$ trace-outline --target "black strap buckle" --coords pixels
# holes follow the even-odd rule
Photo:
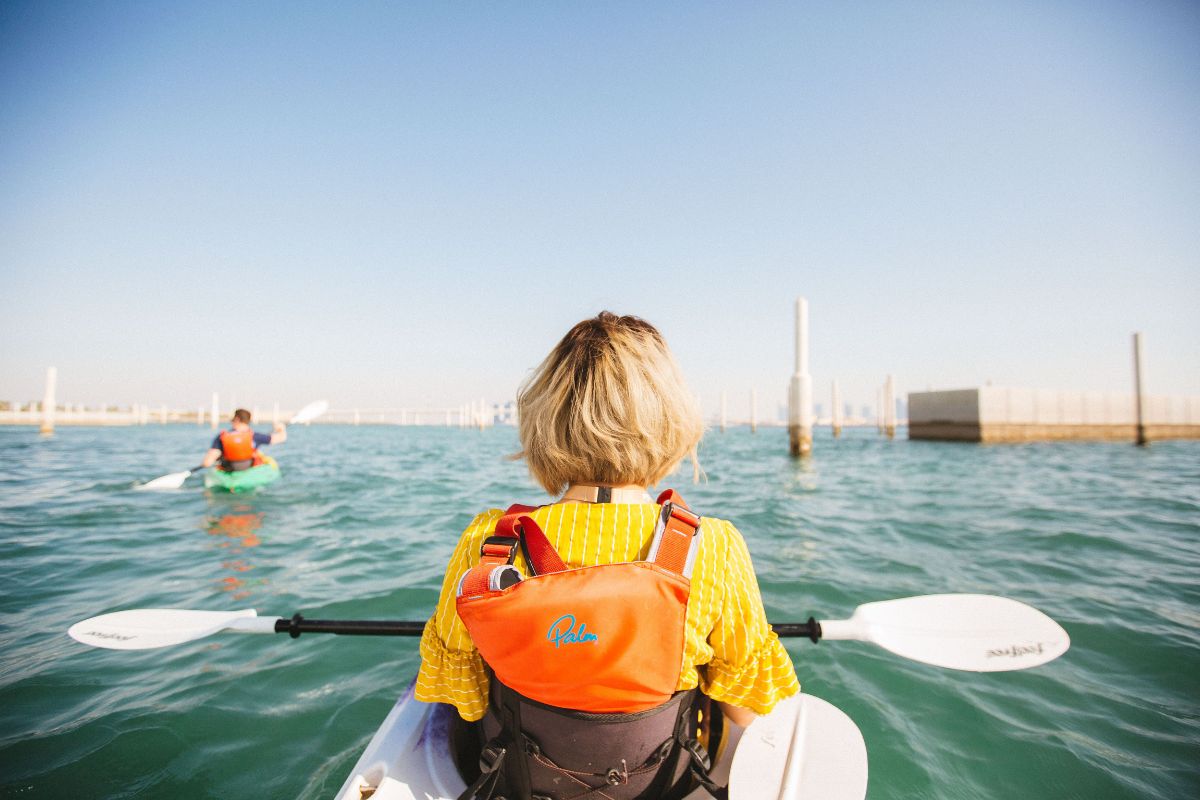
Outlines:
[[[711,762],[709,754],[706,748],[695,738],[688,738],[684,743],[684,747],[688,751],[696,766],[698,767],[707,775],[711,768]]]
[[[506,752],[506,748],[490,744],[482,750],[479,763],[480,769],[483,774],[489,774],[494,772],[502,766]]]
[[[498,536],[490,536],[485,539],[481,545],[480,552],[481,557],[485,555],[485,551],[488,545],[500,545],[508,548],[507,564],[511,565],[515,562],[519,541],[513,538]]]

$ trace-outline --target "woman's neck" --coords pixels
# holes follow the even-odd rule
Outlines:
[[[559,502],[619,503],[628,504],[637,504],[653,502],[646,491],[645,487],[634,484],[628,484],[617,486],[613,486],[591,483],[571,483]]]

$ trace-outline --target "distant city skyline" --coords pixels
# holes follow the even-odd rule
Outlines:
[[[199,407],[215,392],[264,408],[327,397],[336,407],[450,407],[482,398],[503,403],[572,323],[604,309],[643,316],[661,328],[710,416],[726,391],[730,416],[747,417],[753,389],[763,418],[785,400],[792,363],[792,299],[810,299],[813,397],[828,409],[835,378],[849,407],[875,406],[875,389],[892,373],[897,392],[987,385],[1130,392],[1132,331],[1144,332],[1147,392],[1200,395],[1200,5],[1114,3],[819,5],[392,6],[54,4],[11,2],[0,10],[0,399],[40,399],[46,366],[57,366],[62,401]]]

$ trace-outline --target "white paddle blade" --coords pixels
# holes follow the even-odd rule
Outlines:
[[[226,612],[162,609],[140,609],[108,613],[73,624],[67,633],[78,642],[96,647],[123,650],[151,649],[174,645],[202,638],[229,628],[245,632],[260,632],[251,628],[263,627],[262,632],[273,632],[274,619],[257,619],[256,610],[250,609]],[[253,617],[260,625],[248,626],[238,621]],[[269,623],[269,630],[261,623]]]
[[[857,726],[844,712],[827,702],[811,695],[801,694],[780,702],[769,715],[755,719],[743,733],[734,755],[730,773],[729,800],[792,800],[796,798],[819,798],[823,800],[862,800],[866,796],[868,763],[865,742]]]
[[[322,415],[329,409],[329,402],[321,400],[311,403],[304,407],[291,418],[289,424],[302,424],[310,422]]]
[[[135,487],[136,490],[169,490],[181,488],[188,477],[192,474],[191,470],[182,472],[173,473],[159,477],[148,482]]]
[[[944,594],[921,596],[864,604],[858,608],[847,622],[822,623],[823,638],[849,638],[872,642],[900,656],[940,667],[979,672],[996,672],[1031,668],[1051,661],[1066,652],[1070,644],[1069,636],[1061,626],[1039,610],[1018,601],[997,596],[970,594]]]

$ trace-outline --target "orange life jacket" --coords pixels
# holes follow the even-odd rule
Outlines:
[[[595,713],[634,713],[664,705],[674,694],[682,666],[686,613],[691,571],[699,540],[700,520],[672,490],[659,496],[662,508],[648,560],[568,569],[536,522],[527,514],[534,508],[514,505],[498,521],[493,535],[484,540],[480,562],[461,578],[456,603],[458,612],[482,657],[502,684],[535,701],[562,708]],[[513,565],[518,546],[522,546],[534,576],[522,577]]]
[[[254,432],[251,428],[243,431],[235,430],[224,431],[219,435],[222,452],[222,467],[227,471],[237,471],[260,465],[263,461],[254,444]]]

